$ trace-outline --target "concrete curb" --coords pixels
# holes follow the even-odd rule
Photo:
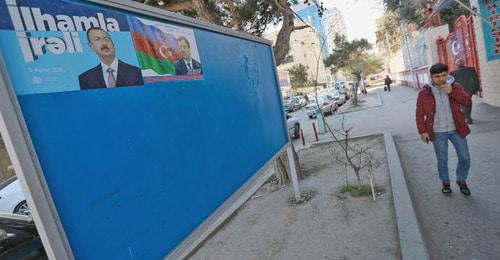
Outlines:
[[[429,258],[417,220],[414,208],[410,196],[401,164],[391,132],[385,132],[384,137],[392,189],[394,205],[399,237],[402,259],[429,259]]]

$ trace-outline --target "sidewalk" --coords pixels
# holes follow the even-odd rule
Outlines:
[[[453,194],[448,197],[439,193],[440,184],[437,177],[436,159],[431,145],[423,145],[420,141],[402,138],[396,142],[419,220],[423,230],[428,250],[433,259],[498,259],[500,255],[500,194],[498,193],[500,185],[500,175],[498,175],[500,164],[498,147],[500,147],[500,109],[484,104],[478,103],[479,99],[474,99],[473,115],[475,125],[471,125],[472,134],[467,138],[472,160],[472,164],[468,182],[472,192],[472,197],[464,197],[455,185],[452,186]],[[450,176],[454,181],[457,158],[453,148],[449,148],[449,166]]]
[[[498,147],[500,147],[500,109],[483,103],[478,98],[474,97],[472,114],[475,124],[471,126],[472,134],[467,137],[472,160],[472,166],[468,183],[472,192],[472,197],[465,197],[458,190],[456,186],[452,186],[453,194],[448,197],[442,195],[440,190],[441,185],[437,175],[436,161],[432,145],[423,144],[419,139],[415,122],[415,105],[418,92],[412,88],[395,86],[392,92],[382,92],[383,106],[357,112],[350,113],[345,115],[345,125],[353,128],[352,135],[363,135],[391,131],[394,136],[409,188],[428,251],[432,259],[497,259],[500,255],[500,199],[500,176],[498,172],[500,165]],[[455,180],[456,157],[454,149],[449,147],[449,163],[450,177]],[[327,117],[327,121],[338,127],[341,120],[341,114],[331,117]]]

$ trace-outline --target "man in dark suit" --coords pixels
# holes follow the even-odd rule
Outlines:
[[[480,84],[477,73],[474,68],[465,66],[465,60],[461,58],[457,59],[455,63],[458,68],[450,73],[455,79],[458,82],[463,86],[464,90],[468,93],[471,98],[475,94],[480,90]],[[462,110],[466,117],[468,124],[473,124],[473,119],[472,121],[471,114],[472,106],[470,107],[462,107]]]
[[[189,42],[185,37],[181,36],[177,40],[180,50],[182,54],[182,59],[180,59],[175,63],[176,71],[176,75],[184,75],[189,73],[196,74],[202,74],[202,68],[200,63],[192,58],[191,55],[190,43]]]
[[[80,90],[88,89],[105,88],[110,88],[126,86],[131,86],[144,85],[141,70],[134,66],[126,63],[116,58],[114,43],[107,32],[98,27],[93,27],[87,30],[87,35],[89,46],[98,56],[100,60],[100,64],[93,68],[79,75]]]

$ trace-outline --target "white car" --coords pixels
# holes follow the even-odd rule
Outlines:
[[[29,215],[30,213],[26,202],[25,197],[18,180],[16,175],[0,184],[0,212],[7,213],[11,213],[23,215]]]
[[[298,120],[299,119],[294,118],[287,113],[286,114],[287,124],[287,128],[291,139],[296,139],[300,137],[300,124]]]
[[[333,97],[335,100],[338,106],[340,106],[344,104],[346,100],[346,98],[345,94],[341,94],[340,91],[336,90],[332,90],[330,93],[331,97]]]
[[[333,114],[333,113],[337,108],[337,104],[334,98],[333,98],[329,95],[324,95],[326,96],[322,96],[318,97],[318,103],[320,104],[323,114]],[[320,112],[315,102],[313,102],[306,106],[306,112],[309,118],[316,118],[316,114]]]
[[[294,101],[300,104],[300,107],[302,107],[306,105],[307,103],[306,99],[302,96],[294,96],[289,98],[292,100],[296,100]]]

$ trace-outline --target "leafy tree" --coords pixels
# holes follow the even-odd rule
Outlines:
[[[420,0],[382,0],[385,6],[387,11],[390,11],[395,13],[400,21],[406,23],[411,23],[415,24],[419,27],[424,25],[423,18],[420,11],[423,4],[428,1]]]
[[[381,18],[377,20],[377,28],[376,32],[377,38],[377,42],[382,42],[384,47],[381,51],[382,51],[385,56],[388,56],[389,54],[397,52],[402,47],[403,41],[402,35],[400,29],[400,20],[395,12],[386,10]]]
[[[384,63],[381,57],[373,53],[368,53],[359,58],[360,59],[353,65],[358,68],[359,68],[359,70],[363,71],[364,75],[370,75],[378,73],[382,71]]]
[[[358,67],[367,62],[361,61],[367,57],[368,50],[372,49],[372,45],[365,39],[356,39],[350,42],[346,38],[344,35],[340,35],[336,34],[334,40],[336,48],[333,52],[325,61],[326,66],[333,66],[336,70],[340,70],[345,74],[350,74],[354,71],[362,70],[364,68]]]
[[[405,23],[411,23],[417,25],[417,27],[422,27],[424,23],[423,18],[421,14],[422,9],[426,3],[430,2],[434,3],[437,1],[423,0],[383,0],[387,11],[395,12],[400,20]],[[440,12],[441,16],[441,20],[443,24],[448,24],[451,30],[455,21],[458,16],[463,15],[470,15],[470,12],[459,4],[454,2],[448,6]],[[470,2],[467,0],[460,0],[461,2],[470,7]]]
[[[215,24],[246,32],[260,37],[266,29],[268,25],[272,23],[276,24],[282,22],[282,26],[278,34],[276,42],[273,47],[276,63],[276,65],[280,65],[290,49],[290,37],[293,31],[310,27],[309,25],[301,26],[294,26],[295,15],[290,6],[299,2],[299,0],[133,0],[149,5],[157,7],[162,9],[205,20]],[[318,15],[322,16],[325,10],[322,3],[320,3],[316,0],[303,0],[306,4],[318,6]]]
[[[293,89],[304,87],[308,81],[308,73],[307,71],[308,67],[300,63],[298,63],[291,67],[288,71],[290,75],[291,85]]]

